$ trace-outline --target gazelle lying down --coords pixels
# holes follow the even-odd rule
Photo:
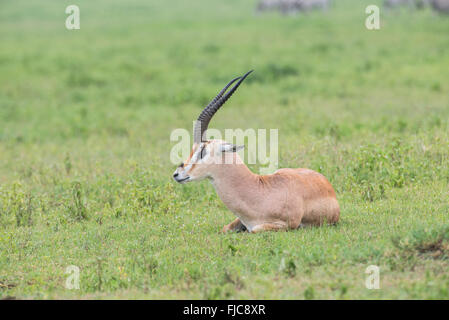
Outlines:
[[[283,230],[294,229],[306,225],[321,225],[325,223],[336,223],[339,219],[340,210],[333,187],[323,175],[308,169],[281,169],[270,175],[258,175],[251,172],[238,155],[236,151],[243,147],[234,145],[221,140],[204,140],[206,130],[211,119],[216,112],[231,96],[251,71],[242,76],[232,80],[220,92],[201,113],[194,127],[194,144],[189,158],[176,169],[173,176],[177,182],[182,183],[201,180],[207,178],[211,181],[221,199],[225,204],[238,218],[231,223],[223,227],[223,232],[232,231],[242,231],[257,232],[271,230]],[[236,81],[238,81],[227,93],[226,90]]]

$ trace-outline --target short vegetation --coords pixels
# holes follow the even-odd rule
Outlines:
[[[0,3],[0,298],[176,298],[225,299],[229,298],[270,299],[449,299],[449,41],[449,18],[424,10],[381,11],[381,29],[373,32],[365,29],[365,1],[335,1],[328,11],[286,16],[271,12],[255,14],[255,1],[155,1],[77,1],[81,11],[81,30],[65,30],[65,5],[59,1],[14,1]],[[285,232],[220,234],[221,227],[234,219],[207,181],[180,186],[170,178],[177,164],[170,163],[170,132],[176,128],[189,129],[202,108],[228,80],[253,68],[254,73],[213,120],[211,128],[279,128],[279,167],[307,167],[323,173],[335,187],[342,210],[339,225]],[[380,267],[380,290],[365,288],[366,268],[372,264]],[[80,269],[80,290],[66,288],[66,267],[73,265]],[[258,172],[258,163],[250,168]]]

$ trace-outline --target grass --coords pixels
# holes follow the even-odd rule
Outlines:
[[[321,299],[449,299],[448,253],[449,181],[449,109],[447,73],[449,69],[449,19],[434,15],[430,10],[381,13],[381,31],[367,31],[364,26],[366,2],[336,1],[330,12],[286,17],[275,14],[254,14],[255,1],[171,1],[170,5],[154,1],[77,1],[81,11],[81,30],[65,30],[65,8],[70,2],[17,1],[0,3],[0,264],[0,297],[35,298],[102,298],[215,299],[220,298]],[[251,69],[256,70],[211,123],[214,128],[279,128],[279,167],[306,167],[322,172],[334,184],[341,207],[341,222],[335,227],[310,228],[289,232],[254,234],[220,234],[221,227],[234,219],[207,181],[180,186],[170,179],[176,165],[169,162],[171,131],[176,128],[190,129],[201,108],[230,79]],[[380,290],[369,290],[365,288],[366,269],[370,264],[380,266]],[[80,267],[80,290],[66,290],[66,268],[71,265]]]

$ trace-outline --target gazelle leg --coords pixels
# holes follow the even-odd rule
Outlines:
[[[236,218],[234,221],[229,224],[224,226],[222,230],[223,233],[225,233],[229,231],[236,231],[238,232],[242,231],[246,231],[246,228],[242,223],[239,218]]]
[[[254,233],[256,233],[266,231],[285,231],[288,229],[286,225],[273,223],[263,223],[265,224],[256,225],[256,226],[252,228],[251,232]]]

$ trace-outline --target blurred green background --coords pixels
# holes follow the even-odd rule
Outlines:
[[[333,1],[330,10],[283,16],[277,12],[256,13],[256,1],[145,1],[141,0],[53,1],[1,1],[0,7],[0,297],[55,298],[308,298],[448,298],[449,147],[448,118],[449,18],[430,11],[405,8],[385,11],[380,1]],[[215,128],[279,128],[279,167],[307,167],[323,173],[335,187],[342,210],[340,225],[281,233],[220,235],[219,230],[235,217],[223,206],[208,181],[180,186],[170,179],[176,165],[170,162],[170,132],[177,127],[189,129],[206,103],[231,79],[251,69],[255,70],[210,124]],[[381,9],[381,30],[370,31],[365,28],[365,7],[376,3]],[[373,263],[381,267],[381,290],[368,290],[365,286],[365,268]],[[65,8],[73,3],[80,7],[81,30],[67,30]],[[65,286],[67,265],[80,266],[80,290],[67,290]]]

